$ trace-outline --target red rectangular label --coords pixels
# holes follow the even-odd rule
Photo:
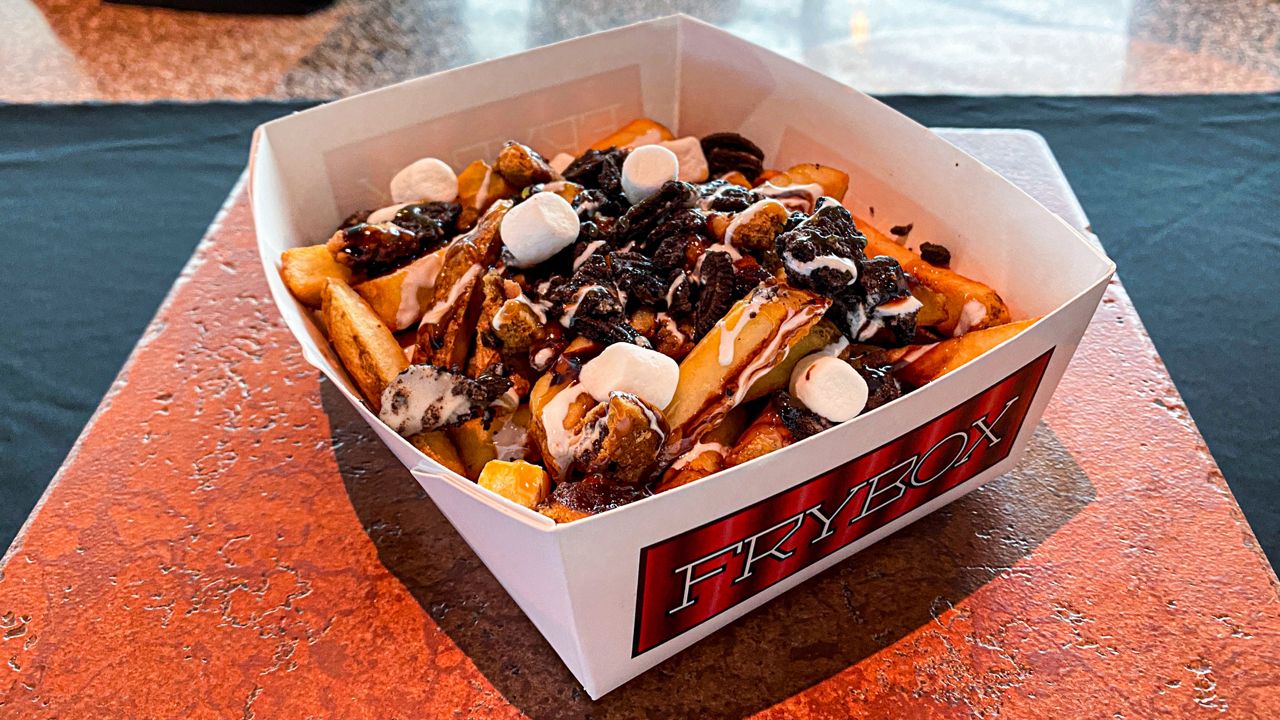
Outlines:
[[[649,651],[731,608],[975,476],[1008,457],[1052,354],[1051,350],[960,405],[875,450],[734,513],[641,550],[633,656]]]

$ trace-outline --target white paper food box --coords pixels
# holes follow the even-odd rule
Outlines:
[[[273,297],[307,359],[335,383],[413,475],[595,699],[815,574],[1010,469],[1023,451],[1115,268],[1084,236],[992,171],[904,116],[845,85],[699,21],[679,15],[614,30],[398,84],[267,123],[256,132],[251,161],[251,198],[261,255]],[[653,117],[683,136],[737,130],[764,148],[769,168],[815,161],[848,171],[852,179],[846,203],[857,216],[915,223],[913,234],[948,246],[957,270],[997,288],[1019,319],[1044,315],[1043,320],[995,350],[916,392],[819,435],[707,479],[564,526],[503,499],[435,464],[385,425],[365,406],[307,310],[292,298],[277,273],[282,249],[322,242],[350,212],[389,204],[388,181],[397,170],[417,157],[438,156],[460,169],[475,158],[491,160],[508,138],[528,144],[547,156],[578,150],[638,116]]]

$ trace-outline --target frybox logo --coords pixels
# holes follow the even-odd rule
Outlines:
[[[871,452],[830,471],[703,526],[644,548],[640,557],[636,622],[632,656],[647,652],[731,608],[975,476],[1008,456],[1052,355],[1051,350],[968,401]]]

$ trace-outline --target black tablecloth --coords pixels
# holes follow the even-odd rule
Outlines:
[[[1280,237],[1273,223],[1280,210],[1280,95],[1093,98],[1014,98],[894,97],[889,102],[927,126],[1031,128],[1046,136],[1109,253],[1210,447],[1273,562],[1280,556],[1280,491],[1274,482],[1280,462],[1280,396],[1276,352],[1280,326]],[[0,266],[0,409],[0,548],[8,543],[56,470],[243,168],[251,131],[259,122],[307,106],[301,103],[0,106],[0,239],[6,252]]]

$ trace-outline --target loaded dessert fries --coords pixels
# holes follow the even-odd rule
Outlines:
[[[759,147],[735,133],[677,138],[659,123],[640,118],[575,157],[560,154],[548,161],[531,148],[510,141],[492,161],[477,160],[458,173],[435,157],[416,160],[390,182],[391,206],[352,214],[324,244],[287,250],[280,261],[284,281],[299,301],[317,310],[333,348],[369,405],[385,423],[438,463],[517,503],[565,523],[683,485],[789,445],[878,407],[978,356],[1034,321],[1014,322],[995,290],[951,271],[948,249],[928,242],[909,250],[901,227],[893,240],[852,217],[841,203],[850,179],[840,170],[812,164],[769,170]]]

